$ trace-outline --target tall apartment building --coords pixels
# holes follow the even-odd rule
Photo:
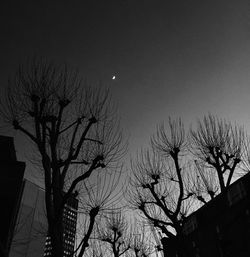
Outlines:
[[[5,136],[0,136],[0,200],[1,204],[0,219],[0,255],[4,255],[4,251],[6,254],[9,250],[9,249],[13,234],[13,230],[18,208],[17,208],[22,188],[22,183],[24,174],[25,166],[24,162],[17,161],[13,138]]]
[[[226,192],[222,193],[195,212],[188,217],[184,225],[183,230],[186,241],[186,256],[199,257],[245,257],[250,256],[250,173],[231,184]]]
[[[64,257],[71,256],[74,251],[77,220],[78,201],[76,198],[72,197],[70,198],[69,198],[64,209],[63,213],[64,233],[63,244],[64,242]],[[46,240],[46,244],[44,254],[44,256],[48,257],[52,255],[51,252],[51,240],[49,236],[47,236]]]

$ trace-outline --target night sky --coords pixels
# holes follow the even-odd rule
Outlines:
[[[110,88],[114,100],[118,106],[122,127],[126,135],[130,137],[128,154],[132,156],[139,147],[147,145],[149,137],[154,133],[157,124],[168,120],[168,116],[177,117],[182,117],[188,128],[191,123],[208,112],[244,125],[250,129],[250,6],[246,0],[218,0],[214,1],[188,0],[173,1],[143,0],[83,1],[9,1],[1,5],[1,35],[0,82],[2,87],[7,84],[7,77],[14,73],[20,63],[35,55],[44,56],[59,63],[67,63],[73,67],[77,67],[82,75],[94,84],[101,82]],[[115,80],[111,80],[113,76],[117,76]],[[17,153],[21,155],[20,147]]]

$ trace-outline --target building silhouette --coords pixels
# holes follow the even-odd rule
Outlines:
[[[22,196],[16,221],[15,230],[10,250],[9,257],[31,257],[35,256],[39,257],[52,255],[51,241],[48,232],[45,203],[45,193],[44,189],[33,183],[24,179],[23,186]],[[74,252],[77,221],[78,200],[72,196],[67,202],[63,211],[64,233],[64,257],[71,255]]]
[[[13,230],[18,209],[18,204],[20,200],[20,196],[22,189],[22,183],[24,174],[25,166],[24,162],[17,161],[13,138],[5,136],[0,135],[0,200],[1,204],[0,219],[0,255],[4,256],[8,253],[12,239],[13,235]]]
[[[189,257],[245,257],[250,256],[250,174],[247,174],[230,185],[225,192],[222,193],[193,213],[187,218],[183,226],[183,243],[185,250],[184,256]],[[167,255],[171,257],[176,255]]]
[[[0,257],[34,257],[51,256],[51,244],[48,232],[45,203],[45,190],[33,182],[24,179],[25,163],[17,161],[16,156],[13,138],[0,135],[0,199],[2,207],[0,213]],[[72,196],[68,200],[63,211],[64,231],[64,257],[69,256],[74,250],[77,219],[78,200]]]
[[[24,180],[21,200],[19,206],[18,214],[16,219],[14,233],[9,253],[9,257],[16,257],[51,256],[51,241],[48,232],[45,204],[45,193],[44,189],[33,183],[27,180]],[[64,257],[68,256],[74,252],[77,221],[78,199],[71,197],[67,202],[63,211],[64,233]]]
[[[23,186],[21,196],[21,200],[18,207],[18,214],[16,218],[13,236],[9,253],[9,257],[22,257],[43,256],[47,232],[47,224],[45,207],[44,194],[44,190],[37,185],[27,180],[23,180]]]

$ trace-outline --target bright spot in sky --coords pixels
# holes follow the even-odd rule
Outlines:
[[[112,80],[115,80],[116,78],[116,76],[112,76]]]

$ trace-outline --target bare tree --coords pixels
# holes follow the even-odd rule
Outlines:
[[[201,161],[201,165],[204,166],[204,164],[211,168],[210,171],[215,171],[219,184],[220,191],[224,192],[225,190],[230,184],[239,164],[242,160],[243,153],[244,148],[245,134],[243,128],[233,125],[229,122],[211,115],[206,115],[203,119],[198,121],[198,126],[196,130],[191,130],[192,151],[197,158]],[[198,164],[198,169],[200,169],[200,164]],[[202,171],[201,174],[205,174]],[[210,190],[210,196],[212,196]]]
[[[152,148],[141,152],[138,156],[137,160],[132,162],[132,175],[130,183],[130,189],[127,193],[129,202],[132,208],[139,210],[143,217],[148,221],[149,225],[153,226],[161,233],[162,237],[177,241],[179,245],[182,245],[182,228],[183,220],[188,213],[192,194],[186,190],[187,186],[187,170],[185,170],[185,157],[187,153],[186,148],[187,145],[183,123],[179,120],[173,120],[169,119],[169,129],[168,133],[163,125],[158,127],[156,135],[152,137]],[[164,247],[164,255],[166,253]]]
[[[48,228],[52,246],[52,256],[57,257],[63,257],[63,210],[66,203],[80,184],[92,175],[94,171],[99,172],[106,169],[115,170],[115,164],[123,153],[122,140],[115,114],[112,108],[109,92],[104,90],[89,87],[87,83],[83,84],[77,72],[70,70],[67,66],[61,67],[41,59],[34,59],[25,66],[20,66],[16,76],[9,82],[5,97],[1,103],[1,112],[3,120],[12,125],[13,129],[17,130],[27,137],[35,145],[40,157],[44,177],[46,210],[48,222]],[[93,208],[90,216],[96,216],[97,209]],[[76,167],[79,167],[77,175],[75,173]]]
[[[88,247],[88,251],[85,254],[86,257],[104,257],[109,256],[109,252],[107,250],[103,245],[101,241],[97,240],[93,240],[89,248]]]
[[[130,180],[130,186],[127,192],[127,198],[131,208],[138,210],[141,215],[155,230],[156,235],[161,237],[161,244],[158,248],[163,250],[165,256],[168,254],[183,256],[187,242],[187,238],[185,238],[184,227],[186,217],[199,207],[215,197],[218,193],[223,192],[230,184],[233,178],[240,167],[244,154],[246,136],[242,128],[224,120],[209,115],[204,117],[203,121],[199,121],[196,130],[192,129],[190,133],[190,137],[186,138],[183,124],[181,120],[173,120],[169,119],[168,130],[163,125],[158,126],[156,134],[151,139],[151,146],[148,150],[143,150],[138,154],[137,159],[132,161],[131,166],[132,174]],[[189,256],[186,251],[185,256]]]
[[[130,243],[131,237],[128,223],[125,218],[125,216],[120,212],[122,211],[112,211],[105,219],[104,224],[100,225],[99,229],[98,230],[98,237],[101,241],[105,242],[110,246],[108,247],[110,254],[111,254],[115,257],[118,257],[124,255],[130,248]]]
[[[190,160],[189,167],[190,165],[189,170],[193,170],[189,174],[189,178],[188,176],[189,181],[187,191],[195,197],[200,203],[204,204],[213,199],[218,194],[219,190],[219,186],[216,179],[216,172],[212,167],[206,166],[203,162],[197,160],[191,161]]]
[[[145,222],[139,221],[136,218],[132,225],[133,226],[132,231],[132,235],[131,244],[130,249],[131,247],[131,255],[129,256],[142,257],[148,257],[154,252],[153,243],[154,239],[152,242],[151,237],[152,237],[151,232]]]
[[[94,180],[94,184],[87,181],[84,184],[83,190],[85,190],[84,195],[80,200],[79,205],[78,217],[79,222],[78,239],[80,242],[77,248],[74,253],[76,252],[78,253],[77,257],[82,257],[86,251],[85,250],[91,245],[89,254],[97,255],[101,254],[104,256],[105,252],[101,246],[97,241],[98,237],[96,235],[97,226],[102,222],[103,215],[107,215],[113,210],[113,206],[119,205],[122,201],[122,185],[120,185],[120,178],[122,170],[120,168],[120,172],[114,173],[108,174],[110,173],[99,173],[95,176]]]
[[[99,256],[103,257],[114,256],[139,257],[149,257],[154,252],[153,241],[155,241],[151,239],[151,234],[145,222],[141,222],[135,219],[132,219],[131,213],[121,212],[121,208],[116,208],[110,211],[106,211],[106,214],[100,219],[90,242],[90,247],[86,253],[86,256]],[[127,219],[130,217],[129,222]],[[124,205],[122,208],[124,211]]]

